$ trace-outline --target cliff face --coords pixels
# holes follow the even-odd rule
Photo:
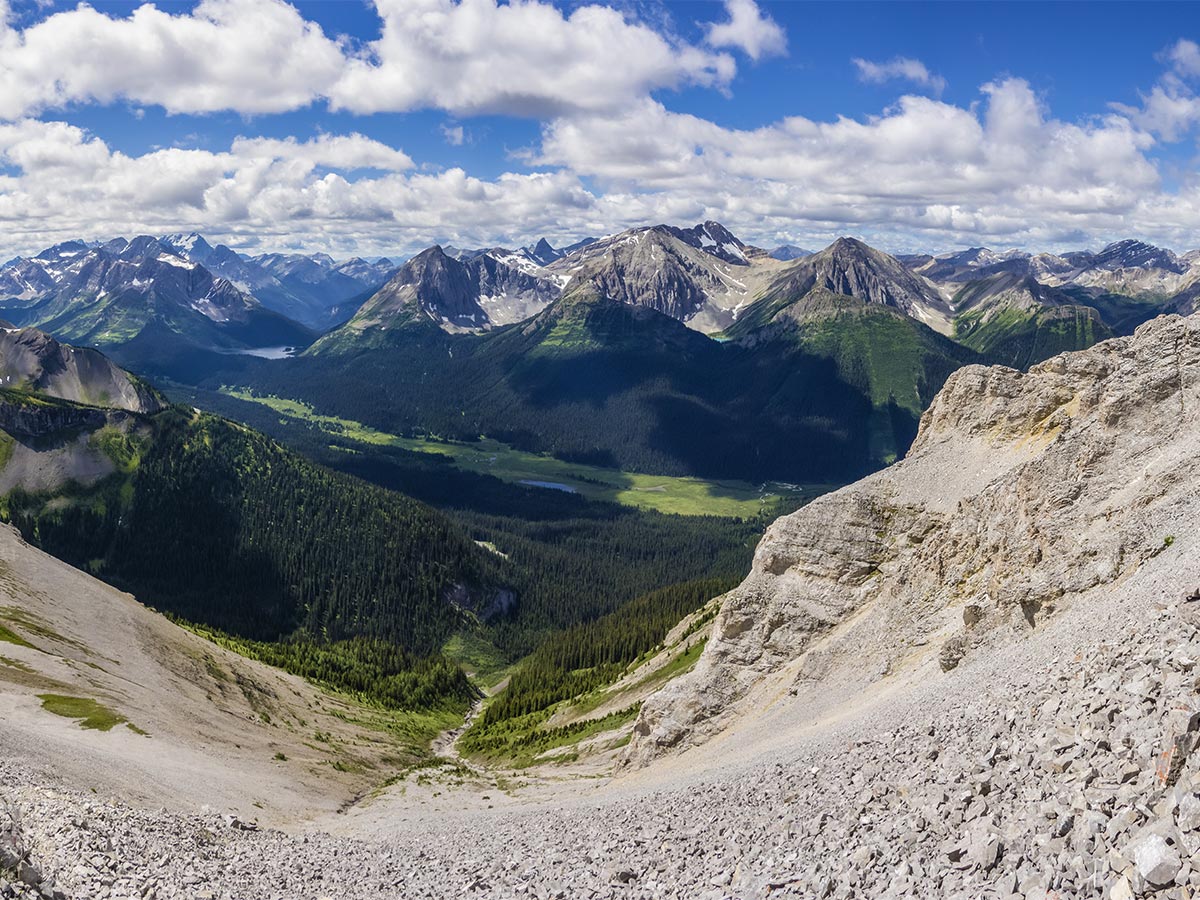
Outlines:
[[[104,410],[67,404],[50,404],[37,402],[11,392],[2,392],[0,396],[0,429],[16,437],[36,439],[79,430],[90,431],[103,427],[110,416]]]
[[[756,550],[752,571],[743,584],[725,597],[710,642],[694,671],[646,701],[625,760],[637,766],[670,751],[699,743],[728,726],[743,708],[786,694],[817,705],[828,694],[848,698],[886,676],[937,660],[932,672],[948,671],[975,652],[1029,635],[1060,608],[1149,564],[1184,535],[1172,532],[1190,515],[1200,522],[1200,320],[1170,316],[1147,323],[1132,336],[1053,358],[1027,371],[971,366],[954,373],[923,418],[918,436],[906,460],[774,522]]]
[[[98,351],[64,345],[44,332],[32,328],[0,330],[0,388],[19,388],[78,403],[139,413],[151,414],[164,408],[164,401],[152,388],[119,367]]]

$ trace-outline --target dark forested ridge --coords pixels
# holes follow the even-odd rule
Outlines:
[[[611,612],[640,595],[675,583],[705,578],[740,578],[748,569],[754,547],[768,519],[791,508],[773,509],[753,520],[663,514],[587,500],[577,495],[517,485],[455,468],[450,461],[427,454],[340,440],[297,420],[282,420],[268,408],[219,394],[173,389],[171,395],[245,421],[320,463],[436,506],[475,540],[492,546],[504,559],[517,602],[506,615],[490,617],[484,626],[488,638],[510,660],[525,656],[547,635]]]
[[[113,475],[92,488],[67,491],[72,503],[14,490],[7,502],[9,517],[31,541],[166,610],[247,637],[272,641],[299,633],[324,641],[360,636],[385,639],[421,655],[435,652],[462,620],[462,609],[483,609],[508,590],[512,566],[481,549],[444,516],[412,499],[318,467],[254,431],[213,416],[175,408],[148,419],[152,431],[138,449],[139,460],[129,473]]]
[[[613,613],[551,635],[535,650],[513,676],[507,689],[492,701],[465,744],[467,748],[486,752],[504,741],[505,723],[544,712],[558,702],[578,696],[617,679],[629,664],[659,645],[667,634],[684,617],[737,585],[738,578],[706,578],[673,585],[640,596]]]

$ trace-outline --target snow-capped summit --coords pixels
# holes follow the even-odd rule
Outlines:
[[[727,262],[737,265],[747,265],[749,261],[746,252],[747,246],[721,224],[710,220],[687,229],[676,228],[668,226],[660,226],[668,229],[679,239],[691,246],[702,250]]]
[[[300,325],[264,308],[257,299],[200,264],[185,257],[177,247],[148,234],[129,239],[116,238],[92,247],[80,242],[57,245],[0,273],[0,316],[23,326],[52,324],[56,336],[98,346],[121,347],[151,333],[159,340],[176,340],[196,346],[222,348],[258,345],[254,342],[293,344],[304,341],[308,334]]]
[[[169,248],[184,258],[194,262],[203,264],[207,262],[214,252],[214,247],[202,236],[194,232],[185,234],[181,233],[166,235],[159,239],[160,243]]]
[[[527,274],[544,276],[542,270],[543,264],[532,258],[525,247],[517,251],[512,251],[505,248],[495,247],[475,255],[470,258],[472,260],[487,256],[515,269],[519,270]]]

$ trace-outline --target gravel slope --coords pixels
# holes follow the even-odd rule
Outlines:
[[[768,715],[757,727],[784,738],[750,753],[717,749],[707,772],[693,767],[686,755],[608,784],[538,785],[498,809],[470,808],[479,795],[442,786],[448,806],[436,815],[397,817],[399,807],[420,803],[415,783],[342,816],[289,832],[247,831],[216,813],[185,815],[139,810],[52,784],[7,759],[0,763],[4,796],[18,807],[34,863],[71,897],[405,897],[1060,897],[1123,896],[1124,885],[1153,894],[1139,864],[1159,878],[1178,861],[1163,896],[1185,897],[1183,885],[1200,886],[1200,869],[1185,861],[1200,848],[1200,758],[1189,755],[1200,651],[1200,603],[1179,602],[1200,585],[1200,557],[1180,547],[1106,597],[1075,607],[1036,638],[969,661],[943,679],[919,679],[860,703],[836,722],[805,725],[796,709]]]

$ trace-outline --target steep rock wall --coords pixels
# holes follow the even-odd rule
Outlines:
[[[1177,538],[1162,529],[1186,507],[1200,508],[1200,322],[1170,315],[1145,324],[1133,336],[1053,358],[1024,373],[1001,367],[968,366],[952,376],[922,419],[919,435],[905,461],[823,498],[771,525],[760,544],[747,580],[725,597],[708,646],[694,670],[645,702],[624,761],[639,766],[674,750],[698,744],[727,727],[766,685],[815,705],[824,694],[851,697],[880,679],[936,655],[942,670],[952,670],[965,657],[994,642],[1020,639],[1073,599],[1098,586],[1112,584],[1156,557]]]

